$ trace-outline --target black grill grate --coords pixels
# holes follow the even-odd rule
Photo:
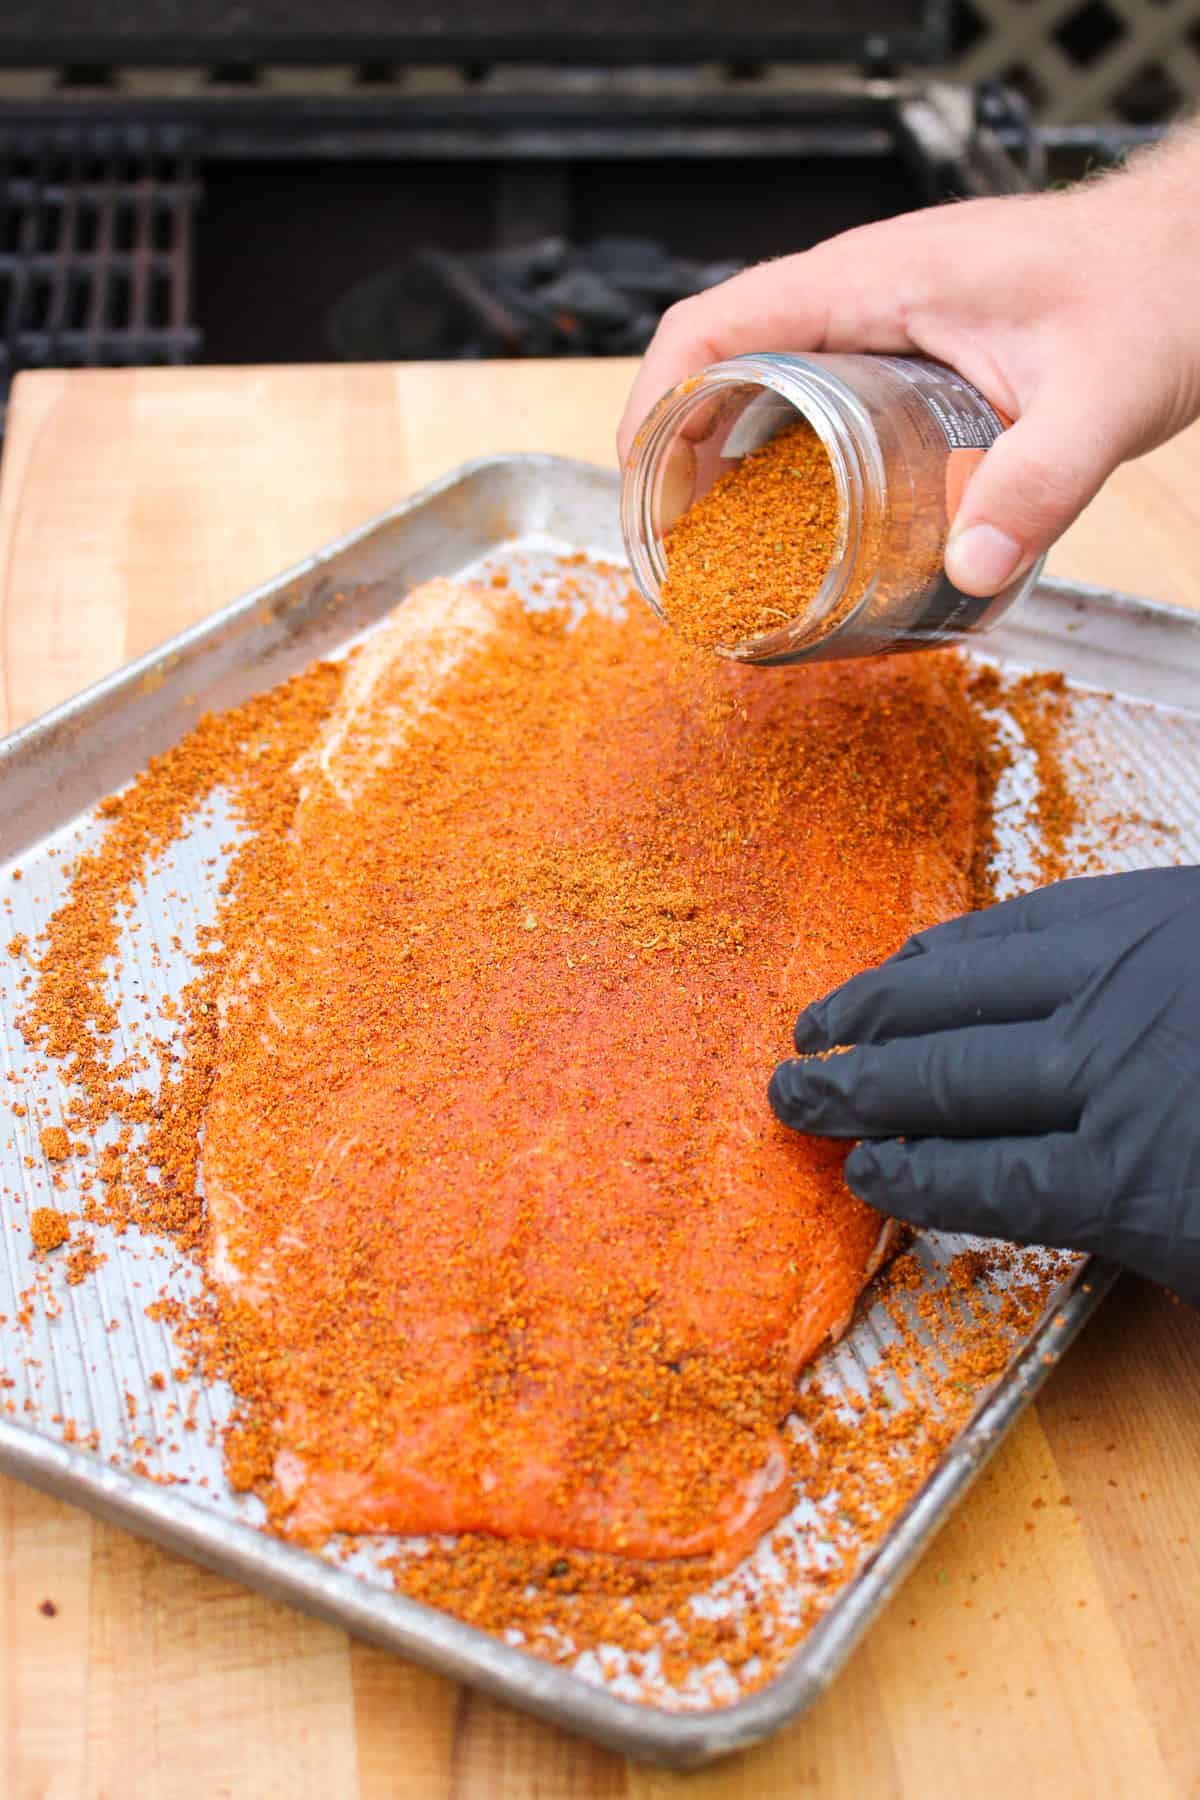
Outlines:
[[[201,192],[185,142],[178,133],[81,127],[59,129],[41,136],[0,129],[0,401],[6,395],[13,376],[23,368],[183,363],[196,359],[202,342],[191,315],[194,214]]]

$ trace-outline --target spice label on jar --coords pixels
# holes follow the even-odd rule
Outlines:
[[[909,633],[888,647],[891,652],[901,652],[922,647],[932,639],[951,639],[978,628],[995,600],[995,596],[968,596],[957,588],[943,573],[931,586],[920,612]]]
[[[996,408],[972,385],[954,371],[928,359],[882,356],[879,360],[915,390],[950,451],[985,451],[1012,422]]]
[[[909,420],[928,449],[944,449],[946,514],[948,523],[956,514],[968,481],[988,448],[1012,422],[956,372],[928,360],[884,357],[879,359],[907,384],[909,391],[903,402]]]
[[[955,518],[969,479],[989,448],[1012,422],[957,372],[929,359],[882,357],[878,360],[904,381],[908,390],[900,403],[927,448],[945,453],[944,489],[947,524]],[[942,573],[932,585],[912,632],[894,646],[896,650],[910,649],[937,637],[954,637],[977,628],[993,604],[995,596],[977,597],[964,594]]]

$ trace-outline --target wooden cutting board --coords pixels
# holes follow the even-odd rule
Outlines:
[[[1123,1281],[825,1699],[771,1744],[696,1777],[674,1777],[597,1751],[201,1571],[11,1481],[0,1480],[0,1795],[206,1800],[213,1796],[417,1797],[421,1800],[632,1800],[974,1795],[1164,1795],[1198,1791],[1200,1716],[1193,1693],[1200,1635],[1200,1319],[1142,1283]],[[52,373],[22,376],[13,398],[0,478],[0,729],[13,727],[473,454],[533,448],[607,461],[632,366],[584,363]],[[1053,571],[1200,606],[1200,434],[1195,431],[1119,474],[1055,552]]]

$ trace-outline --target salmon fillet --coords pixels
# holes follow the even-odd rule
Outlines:
[[[764,1092],[798,1009],[923,926],[968,907],[978,752],[957,663],[942,656],[781,671],[744,670],[682,652],[635,603],[626,619],[528,611],[503,593],[440,582],[416,591],[356,657],[322,737],[300,767],[288,865],[254,942],[234,947],[222,1003],[220,1058],[204,1126],[203,1177],[211,1224],[211,1266],[231,1307],[254,1319],[264,1491],[279,1527],[305,1540],[340,1531],[487,1532],[653,1559],[705,1554],[731,1564],[790,1503],[784,1420],[798,1370],[843,1326],[886,1245],[887,1224],[844,1187],[843,1146],[790,1134],[773,1121]]]

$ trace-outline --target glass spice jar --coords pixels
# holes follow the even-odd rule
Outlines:
[[[832,559],[820,588],[799,616],[734,644],[715,646],[722,655],[757,664],[862,656],[944,644],[990,627],[1035,583],[1045,558],[992,597],[967,597],[950,582],[942,567],[948,532],[967,478],[1008,422],[964,377],[932,360],[891,355],[762,353],[737,357],[710,367],[662,397],[640,429],[624,473],[621,501],[622,529],[633,573],[642,593],[662,618],[668,534],[682,514],[740,459],[802,416],[817,433],[832,465],[838,513]]]

